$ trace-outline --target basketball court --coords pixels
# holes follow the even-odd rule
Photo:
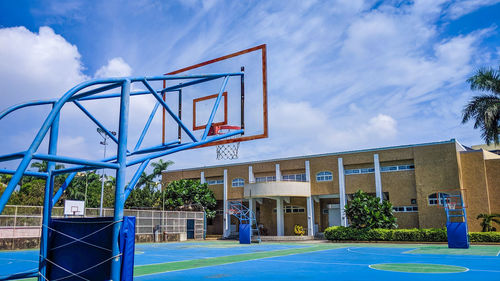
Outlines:
[[[500,280],[500,246],[473,246],[469,249],[449,249],[447,245],[397,244],[369,243],[365,244],[327,243],[267,243],[242,245],[235,241],[226,242],[222,241],[206,242],[194,242],[155,244],[136,244],[134,280],[203,280],[207,279],[228,280],[324,280],[334,278],[338,280],[438,280]],[[38,250],[10,251],[0,252],[0,277],[36,268],[38,264]]]

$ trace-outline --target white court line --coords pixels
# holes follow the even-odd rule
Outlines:
[[[280,260],[272,259],[269,261],[276,262],[292,263],[296,263],[305,264],[303,263],[312,264],[318,264],[337,265],[344,265],[361,266],[369,266],[372,264],[362,264],[348,263],[344,263],[326,262],[320,262],[302,261],[294,261]]]
[[[32,260],[22,259],[6,258],[0,258],[0,260],[18,261],[23,261],[36,263],[40,262],[37,260]]]
[[[472,255],[442,254],[434,254],[412,253],[408,253],[408,254],[404,252],[402,254],[398,255],[393,254],[393,255],[386,254],[380,253],[364,252],[360,251],[356,251],[351,248],[347,248],[347,251],[350,252],[365,255],[372,255],[396,257],[405,257],[407,258],[413,256],[415,257],[419,255],[426,258],[433,259],[441,259],[443,258],[439,255],[444,255],[448,257],[446,258],[465,259],[479,259],[483,260],[488,259],[499,260],[497,256],[482,256]],[[353,248],[355,249],[373,249],[375,248],[356,247],[358,248]],[[384,248],[382,249],[386,249],[388,248]],[[383,248],[378,248],[381,249]]]

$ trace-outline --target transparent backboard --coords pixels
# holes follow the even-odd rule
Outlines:
[[[267,70],[266,45],[262,45],[247,49],[166,73],[165,75],[191,75],[217,73],[243,73],[243,75],[229,77],[226,85],[223,78],[211,80],[200,84],[184,87],[179,92],[167,92],[164,100],[183,122],[191,127],[196,137],[200,137],[204,132],[219,94],[223,90],[219,106],[214,113],[212,127],[225,125],[243,129],[243,134],[209,143],[202,146],[211,146],[267,138],[268,134],[267,89]],[[189,138],[186,134],[164,110],[163,114],[162,141],[165,144],[177,139],[181,142]],[[176,86],[166,83],[164,87]]]

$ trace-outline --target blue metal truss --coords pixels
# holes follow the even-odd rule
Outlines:
[[[0,173],[13,174],[12,178],[0,198],[0,214],[2,213],[11,195],[23,176],[34,176],[46,179],[43,209],[43,216],[39,271],[44,277],[46,271],[45,267],[48,249],[48,227],[53,207],[74,178],[77,172],[105,168],[116,170],[116,183],[114,213],[112,256],[119,255],[118,237],[123,217],[124,204],[137,182],[140,176],[151,160],[171,154],[243,133],[241,129],[224,135],[210,136],[208,134],[221,100],[222,95],[229,79],[233,77],[243,77],[243,72],[198,75],[171,75],[151,77],[135,77],[100,79],[84,82],[72,88],[59,99],[29,102],[11,107],[0,113],[0,120],[9,114],[22,108],[45,105],[51,105],[52,109],[27,150],[0,156],[0,162],[22,159],[16,170],[0,169]],[[58,155],[57,148],[61,108],[68,103],[73,103],[92,121],[108,135],[117,145],[116,155],[105,159],[89,160]],[[167,92],[175,92],[187,87],[221,78],[222,83],[202,137],[198,139],[194,134],[170,108],[163,99]],[[188,136],[190,140],[186,142],[179,140],[145,148],[140,147],[155,115],[160,105]],[[156,103],[133,150],[128,151],[129,117],[130,96],[151,95],[156,99]],[[117,138],[82,105],[81,101],[120,98],[119,125]],[[26,171],[32,160],[46,160],[48,164],[46,172],[38,172]],[[113,280],[120,280],[120,271],[121,263],[120,259],[113,259],[111,263],[111,275]],[[154,89],[150,82],[154,81],[178,81],[176,85],[159,89]],[[67,174],[66,180],[54,195],[54,176]],[[139,165],[127,187],[125,181],[127,168],[135,165]],[[49,133],[49,144],[48,153],[38,152],[41,143]],[[131,86],[135,83],[142,84],[148,90],[131,92]],[[56,163],[76,164],[70,168],[55,170]],[[102,93],[114,89],[120,89],[120,93],[106,94]]]
[[[246,224],[250,225],[251,233],[251,239],[259,243],[261,242],[260,233],[257,222],[255,214],[252,210],[244,205],[242,201],[228,201],[228,209],[230,214],[238,219],[240,224]]]

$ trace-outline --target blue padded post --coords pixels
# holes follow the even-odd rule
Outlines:
[[[251,244],[251,225],[249,224],[240,224],[239,227],[239,240],[240,244]]]
[[[121,281],[132,281],[133,279],[134,258],[135,246],[135,231],[136,217],[131,217],[125,216],[123,222],[122,227],[120,233],[120,251],[122,254],[122,262],[121,277]]]
[[[469,243],[467,223],[465,222],[448,222],[446,225],[447,229],[448,245],[449,248],[469,248]]]

